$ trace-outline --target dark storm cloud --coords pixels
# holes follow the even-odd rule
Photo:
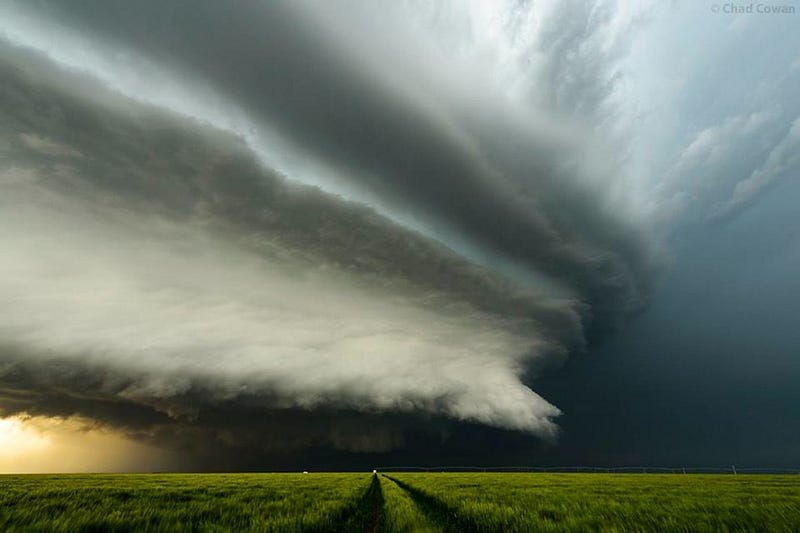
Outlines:
[[[177,396],[165,399],[125,398],[124,391],[135,379],[128,375],[116,374],[113,368],[91,366],[75,361],[66,362],[52,361],[46,366],[30,364],[8,347],[2,349],[4,362],[0,370],[0,416],[21,415],[72,418],[90,421],[97,426],[110,428],[135,440],[184,452],[188,468],[246,468],[253,459],[273,455],[269,460],[272,467],[287,468],[279,463],[298,450],[335,450],[353,453],[384,453],[403,445],[406,432],[421,429],[434,441],[454,423],[444,418],[418,413],[396,414],[347,410],[331,405],[312,410],[285,407],[273,396],[258,393],[246,394],[224,400],[210,400],[201,383]]]
[[[7,345],[2,358],[3,409],[8,413],[86,417],[165,444],[182,442],[181,436],[219,432],[233,449],[258,440],[260,449],[323,445],[358,451],[390,449],[403,441],[391,416],[384,425],[378,413],[408,412],[406,428],[432,414],[552,435],[558,411],[518,381],[523,370],[582,346],[578,302],[549,299],[462,259],[443,245],[394,224],[371,209],[309,187],[292,184],[256,163],[242,144],[229,135],[126,100],[81,77],[61,71],[36,54],[6,46],[2,61],[3,212],[4,274],[0,289],[7,310],[0,329]],[[223,423],[238,409],[250,413],[234,426]],[[270,421],[248,427],[243,421],[252,415]]]
[[[338,269],[355,273],[368,284],[409,293],[420,304],[433,307],[449,298],[505,319],[516,320],[540,327],[543,335],[571,347],[580,346],[580,326],[574,309],[581,303],[544,297],[533,288],[523,288],[483,268],[465,261],[442,244],[394,224],[367,206],[345,201],[313,187],[292,184],[282,176],[259,165],[243,145],[229,136],[119,99],[95,86],[59,71],[43,85],[40,76],[50,76],[46,71],[28,72],[42,59],[33,54],[7,49],[16,58],[3,64],[5,83],[3,87],[5,155],[13,174],[36,173],[35,186],[110,212],[138,212],[145,216],[161,216],[211,229],[247,248],[267,256],[296,255],[292,258],[312,270]],[[82,90],[92,91],[91,101],[79,95]]]
[[[265,124],[385,204],[426,224],[456,233],[481,247],[554,279],[592,307],[591,315],[600,325],[614,323],[616,317],[643,305],[654,274],[653,252],[644,234],[602,197],[609,180],[591,186],[582,176],[579,162],[590,149],[579,134],[556,135],[530,123],[549,123],[535,114],[519,116],[520,109],[500,98],[488,99],[479,92],[494,89],[489,83],[469,88],[441,87],[442,78],[427,70],[426,59],[411,57],[378,40],[371,25],[393,30],[387,21],[376,22],[375,12],[347,3],[348,9],[314,9],[301,3],[239,3],[234,7],[218,3],[98,2],[70,4],[38,2],[40,12],[121,49],[131,49],[233,101],[258,124]],[[566,95],[564,85],[580,67],[574,63],[559,65],[585,33],[570,30],[553,44],[553,77],[561,76],[553,91],[567,104],[596,108],[609,88],[604,83],[572,82]],[[418,54],[431,52],[422,39]],[[599,63],[587,56],[587,65]]]
[[[8,3],[1,54],[0,242],[7,252],[0,266],[0,296],[8,310],[1,323],[0,407],[7,413],[86,417],[148,441],[171,446],[245,450],[246,455],[318,447],[363,452],[392,450],[422,426],[425,440],[448,432],[456,420],[554,437],[558,410],[525,385],[520,377],[585,346],[585,331],[601,332],[644,304],[657,276],[656,245],[619,190],[616,161],[595,139],[597,124],[583,124],[575,117],[607,117],[604,97],[614,85],[612,70],[571,82],[581,63],[567,60],[586,35],[572,25],[544,71],[554,82],[548,92],[562,95],[553,114],[497,92],[499,86],[434,54],[437,47],[422,34],[356,4],[341,13],[300,3],[128,2]],[[306,160],[321,189],[297,183],[292,164],[270,166],[270,157],[285,147],[293,164]],[[144,72],[170,75],[149,91]],[[270,135],[250,134],[248,128],[275,135],[277,150],[258,144]],[[87,40],[90,48],[70,48],[66,34]],[[582,16],[608,24],[612,14],[585,12]],[[230,110],[247,117],[245,122],[221,120]],[[190,105],[183,102],[193,93],[214,95]]]

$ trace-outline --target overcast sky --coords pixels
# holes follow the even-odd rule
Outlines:
[[[444,2],[155,2],[8,0],[0,4],[0,403],[6,433],[25,431],[74,446],[80,439],[117,438],[120,460],[103,459],[102,468],[365,468],[376,463],[628,464],[797,466],[800,459],[799,332],[800,262],[800,38],[795,4],[753,4],[753,13],[731,14],[731,5],[706,2]]]

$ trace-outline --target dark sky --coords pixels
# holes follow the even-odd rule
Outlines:
[[[800,330],[797,326],[800,260],[800,41],[795,13],[730,15],[702,2],[408,2],[164,2],[54,1],[6,1],[0,8],[0,306],[0,414],[9,419],[72,419],[181,456],[171,468],[229,469],[368,468],[378,464],[723,465],[790,467],[800,464]]]
[[[792,273],[797,270],[800,233],[796,224],[798,183],[786,181],[762,198],[762,209],[745,212],[737,221],[699,231],[691,238],[675,246],[682,256],[649,309],[618,334],[585,357],[571,361],[563,371],[541,379],[534,387],[566,412],[559,422],[565,434],[554,456],[568,463],[714,466],[728,464],[795,468],[800,440],[800,365],[798,358],[797,298],[800,282]]]

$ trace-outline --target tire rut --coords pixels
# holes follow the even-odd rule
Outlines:
[[[399,480],[385,474],[381,474],[384,478],[394,483],[408,494],[417,507],[426,515],[431,522],[435,524],[447,533],[476,532],[483,531],[473,522],[466,519],[453,507],[447,504],[441,500]]]

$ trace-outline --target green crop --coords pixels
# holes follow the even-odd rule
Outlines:
[[[176,531],[375,532],[430,533],[434,532],[635,531],[800,531],[800,476],[744,475],[532,474],[503,473],[443,474],[388,473],[378,476],[363,474],[197,474],[0,476],[0,531]]]
[[[370,486],[370,476],[363,474],[156,474],[150,475],[124,475],[0,476],[0,531],[273,531],[277,532],[345,530],[346,523],[357,515]],[[359,527],[351,522],[350,527]]]
[[[800,531],[800,476],[731,475],[607,474],[504,474],[390,474],[386,481],[398,483],[444,531],[754,531]]]

